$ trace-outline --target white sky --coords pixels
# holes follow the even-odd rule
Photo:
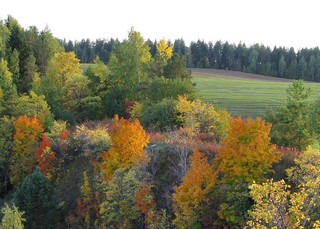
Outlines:
[[[316,0],[213,0],[160,0],[57,0],[53,1],[45,0],[1,0],[0,7],[0,18],[5,20],[9,14],[17,19],[20,24],[26,28],[33,25],[42,31],[47,24],[54,36],[62,39],[73,40],[105,38],[117,38],[122,39],[127,38],[128,32],[132,26],[146,39],[157,40],[164,38],[173,41],[179,38],[183,38],[188,46],[191,41],[203,40],[207,42],[220,40],[238,44],[241,41],[247,44],[260,43],[273,47],[274,45],[281,46],[299,48],[320,46],[320,2]]]

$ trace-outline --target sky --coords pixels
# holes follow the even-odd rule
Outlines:
[[[121,40],[126,39],[132,26],[146,39],[157,40],[163,39],[172,40],[183,38],[187,45],[192,41],[202,40],[215,42],[219,40],[226,42],[238,44],[240,42],[250,45],[256,43],[263,44],[273,48],[274,46],[293,47],[297,50],[304,48],[311,48],[320,46],[320,36],[319,3],[315,0],[219,0],[190,0],[184,1],[178,0],[69,0],[3,0],[0,4],[0,19],[4,20],[9,15],[13,16],[25,28],[36,26],[41,32],[47,25],[55,37],[74,41],[88,38],[91,40],[117,38]]]

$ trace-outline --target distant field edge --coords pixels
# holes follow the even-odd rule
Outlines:
[[[248,73],[243,72],[226,70],[216,69],[193,68],[188,68],[191,70],[193,76],[194,75],[213,76],[211,77],[218,76],[224,78],[237,79],[250,80],[254,80],[270,82],[292,82],[292,80],[290,79],[281,78],[263,75]]]

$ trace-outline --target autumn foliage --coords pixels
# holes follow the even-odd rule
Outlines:
[[[196,150],[195,149],[191,158],[191,166],[183,180],[182,184],[178,188],[177,186],[176,192],[173,196],[175,203],[174,207],[176,214],[176,218],[173,223],[180,228],[187,228],[192,225],[198,220],[202,205],[209,200],[208,195],[217,182],[217,174],[213,171],[213,166],[208,163],[208,160],[204,154]]]
[[[80,64],[80,60],[76,58],[76,56],[74,52],[58,52],[60,53],[56,53],[52,59],[50,64],[49,71],[53,69],[50,68],[54,68],[57,72],[57,74],[63,78],[63,80],[76,74],[80,74],[81,72]]]
[[[136,208],[140,210],[144,215],[145,219],[145,222],[150,225],[158,220],[159,220],[159,212],[156,211],[156,200],[155,200],[153,195],[152,194],[151,186],[147,184],[144,184],[136,194],[135,199],[135,204]]]
[[[117,115],[113,120],[113,125],[110,131],[112,145],[109,150],[101,154],[103,161],[100,165],[101,168],[104,173],[106,181],[110,179],[113,175],[114,171],[120,168],[132,167],[137,165],[144,164],[148,162],[148,157],[143,147],[147,146],[149,141],[149,137],[137,119],[131,122],[122,118],[120,120]]]
[[[157,45],[156,44],[157,52],[158,54],[160,59],[165,63],[172,57],[173,53],[173,46],[170,46],[169,43],[162,39],[162,41],[161,39]]]
[[[156,206],[156,205],[155,201],[151,195],[151,187],[148,185],[144,185],[146,186],[142,186],[140,190],[137,193],[135,198],[136,206],[143,214],[147,214],[150,210],[155,208]]]
[[[31,173],[35,169],[36,165],[35,152],[38,147],[38,143],[44,130],[42,126],[35,115],[33,118],[31,118],[24,116],[20,116],[16,121],[14,125],[15,130],[14,139],[13,155],[10,168],[11,172],[11,182],[15,184],[19,184],[23,181],[24,177]]]
[[[269,135],[271,127],[271,124],[267,123],[259,118],[255,120],[251,119],[243,120],[241,118],[231,119],[230,128],[228,132],[228,136],[222,140],[222,145],[216,158],[215,163],[220,173],[223,174],[223,181],[228,183],[229,182],[244,181],[249,182],[261,180],[266,173],[270,172],[271,165],[280,160],[280,154],[274,152],[275,148],[275,145],[270,144],[270,139]]]
[[[44,133],[42,136],[42,142],[41,142],[39,147],[36,152],[36,159],[39,165],[41,171],[47,178],[51,177],[52,174],[55,168],[55,165],[57,161],[56,153],[51,150],[51,143]]]
[[[41,138],[41,134],[44,132],[43,128],[35,115],[32,119],[26,116],[21,116],[16,120],[15,125],[15,133],[14,138],[15,146],[14,148],[15,152],[20,153],[27,150],[30,147],[32,147],[32,143],[37,142]]]
[[[84,171],[83,174],[83,184],[81,187],[81,195],[82,197],[77,199],[77,216],[79,220],[83,220],[86,226],[86,228],[92,228],[93,225],[95,220],[100,217],[99,212],[99,197],[98,193],[93,193],[93,192],[87,172],[88,171]]]

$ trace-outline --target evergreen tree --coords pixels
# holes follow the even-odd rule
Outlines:
[[[20,25],[16,19],[9,15],[6,21],[6,27],[8,28],[10,36],[8,37],[7,42],[7,50],[6,54],[8,55],[9,53],[15,49],[20,53],[23,48],[23,34],[24,30],[23,29]]]
[[[146,45],[147,43],[150,49],[151,56],[154,58],[156,56],[157,52],[157,41],[155,40],[154,42],[149,39],[146,41]]]
[[[247,49],[245,45],[240,42],[235,50],[235,53],[236,65],[234,70],[238,71],[242,71],[244,65],[247,65],[246,57]]]
[[[271,75],[271,66],[270,57],[271,51],[269,47],[265,47],[264,45],[260,45],[256,44],[254,47],[257,52],[259,53],[258,57],[257,70],[257,74],[267,75]]]
[[[221,41],[217,41],[215,44],[213,49],[214,63],[215,68],[222,68],[221,61],[222,47],[222,43]]]
[[[37,69],[35,63],[35,59],[33,53],[33,48],[38,33],[36,28],[32,27],[28,30],[25,31],[18,22],[17,20],[10,16],[9,16],[6,22],[7,26],[10,31],[10,37],[7,43],[7,59],[10,60],[10,53],[17,49],[19,60],[19,79],[14,79],[19,93],[26,93],[30,89],[31,85],[32,78]]]
[[[178,54],[174,54],[170,60],[169,60],[167,65],[164,68],[164,77],[169,78],[190,78],[191,76],[191,71],[187,69],[185,57]]]
[[[74,41],[73,43],[70,39],[68,42],[65,40],[61,41],[63,42],[59,42],[62,43],[65,51],[68,52],[74,52]]]
[[[252,49],[249,56],[249,66],[248,68],[249,72],[254,73],[256,73],[257,67],[258,55],[260,54],[254,49]]]
[[[272,141],[280,147],[287,147],[294,148],[300,150],[305,150],[307,146],[313,143],[314,139],[314,132],[310,124],[309,117],[309,113],[311,109],[311,100],[310,102],[311,89],[305,87],[303,81],[294,81],[292,85],[287,89],[287,98],[284,104],[278,108],[278,110],[267,115],[267,120],[272,123],[271,136]]]
[[[1,114],[4,115],[11,115],[14,107],[16,106],[16,104],[18,96],[16,87],[13,82],[12,77],[12,73],[9,71],[7,63],[8,62],[1,58],[0,63],[0,88],[2,92],[2,105],[1,103],[2,110]]]
[[[56,228],[57,213],[58,207],[56,202],[53,196],[53,187],[47,179],[43,175],[38,168],[34,172],[25,178],[22,185],[16,192],[14,196],[14,202],[19,209],[20,210],[25,212],[26,221],[24,224],[26,228],[30,228],[34,229],[41,228],[45,229],[50,228]]]
[[[9,178],[9,164],[12,156],[13,144],[13,134],[14,130],[13,125],[13,120],[5,116],[5,117],[0,118],[0,195],[7,192],[10,183]]]
[[[233,61],[234,57],[233,50],[233,45],[232,45],[227,42],[223,45],[223,47],[221,57],[222,65],[223,69],[230,70],[232,70],[233,66]]]
[[[278,75],[282,78],[284,77],[286,68],[286,62],[284,56],[282,55],[279,61],[279,70]]]
[[[22,66],[21,76],[21,80],[20,82],[16,84],[19,93],[28,93],[32,86],[32,82],[34,77],[36,76],[38,67],[37,68],[36,61],[36,60],[33,54],[30,54],[29,56],[25,58],[21,64]]]
[[[40,75],[45,75],[48,68],[49,63],[54,54],[63,50],[63,49],[56,38],[54,38],[50,30],[46,27],[43,31],[41,31],[37,38],[36,43],[34,49],[34,53],[36,60],[36,62]]]
[[[10,35],[10,31],[7,27],[5,23],[1,20],[0,21],[0,59],[5,57],[6,55],[6,47],[7,41]]]
[[[315,80],[316,68],[316,59],[314,55],[313,54],[310,58],[309,62],[308,63],[308,71],[307,71],[308,73],[307,74],[308,80],[313,81]]]
[[[302,56],[299,61],[298,64],[298,73],[299,79],[303,79],[306,80],[307,78],[307,63],[304,57]]]
[[[298,65],[296,59],[294,58],[291,62],[286,71],[286,78],[293,79],[298,79],[298,75],[297,68]]]
[[[20,78],[20,74],[19,61],[20,63],[19,56],[19,52],[15,49],[9,54],[8,65],[9,69],[12,74],[13,81],[15,85],[20,84],[21,79]]]
[[[206,68],[209,67],[208,50],[208,45],[203,41],[198,40],[195,44],[195,42],[191,42],[190,47],[192,58],[192,62],[194,67],[202,68]]]
[[[176,39],[174,42],[173,48],[173,52],[177,54],[179,54],[183,56],[186,56],[186,50],[187,48],[183,39]]]
[[[320,54],[317,54],[316,56],[315,71],[315,81],[318,82],[320,81]]]

